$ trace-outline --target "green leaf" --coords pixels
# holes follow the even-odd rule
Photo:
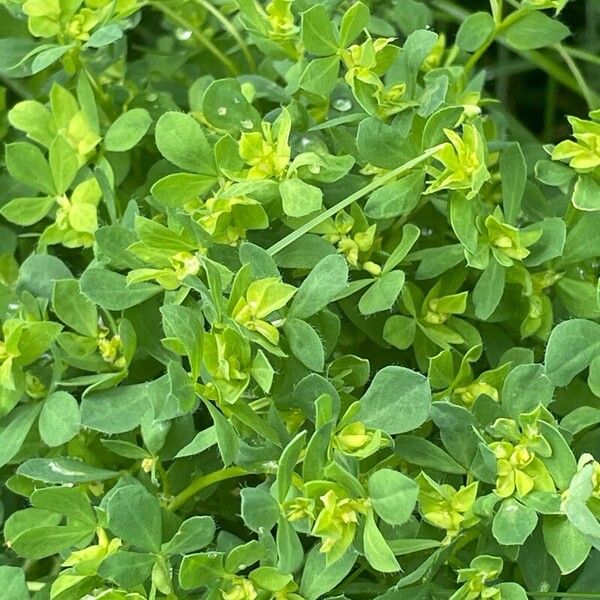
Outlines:
[[[338,56],[326,56],[324,57],[315,59],[309,62],[302,74],[299,81],[299,85],[303,90],[321,97],[326,97],[332,92],[336,85],[338,79],[340,67],[340,62]]]
[[[40,415],[39,426],[40,435],[43,441],[50,447],[55,447],[64,444],[76,436],[80,428],[80,416],[78,403],[72,395],[66,392],[61,391],[57,391],[48,396],[45,401]]]
[[[108,46],[123,37],[123,31],[117,23],[111,22],[94,30],[89,39],[84,45],[84,48],[100,48]]]
[[[351,548],[338,560],[328,565],[326,562],[326,555],[320,552],[317,545],[308,553],[300,584],[300,592],[305,600],[316,600],[331,590],[336,586],[346,577],[353,567],[356,561],[357,555]]]
[[[494,20],[488,12],[477,12],[468,16],[460,25],[456,38],[456,44],[463,50],[469,52],[474,52],[484,45],[489,36],[493,33],[495,26]]]
[[[210,84],[204,93],[202,107],[204,116],[211,125],[218,129],[233,132],[259,130],[261,125],[261,119],[259,114],[246,98],[243,93],[240,83],[234,79],[221,79]]]
[[[588,367],[594,357],[600,354],[600,326],[596,323],[582,319],[572,319],[558,324],[554,329],[549,337],[546,349],[545,362],[546,374],[553,384],[559,386],[566,386],[575,376]]]
[[[108,310],[125,310],[141,303],[162,291],[160,286],[145,282],[128,284],[126,276],[103,268],[93,267],[87,269],[80,278],[80,287],[83,294],[94,303]]]
[[[213,151],[207,140],[202,127],[191,115],[175,112],[166,112],[158,120],[155,133],[157,146],[162,155],[173,164],[182,169],[194,173],[211,176],[216,174]]]
[[[572,572],[579,568],[587,558],[591,550],[592,546],[585,536],[576,529],[566,517],[562,516],[546,515],[543,520],[543,533],[545,545],[549,553],[554,559],[560,568],[562,574],[567,574]]]
[[[560,490],[566,489],[577,471],[577,462],[571,449],[561,433],[555,427],[544,421],[539,421],[540,432],[549,444],[551,448],[552,452],[551,456],[542,459],[546,467]]]
[[[293,473],[306,439],[306,431],[302,431],[292,439],[282,452],[277,471],[276,487],[277,491],[277,497],[280,503],[284,502],[292,483]]]
[[[153,555],[149,554],[125,551],[120,550],[117,553],[108,555],[101,563],[98,569],[98,575],[103,578],[116,584],[116,585],[130,589],[141,585],[149,578],[156,559]]]
[[[388,184],[380,188],[371,194],[365,205],[365,214],[372,219],[385,219],[407,214],[415,209],[424,190],[425,176],[422,171],[415,171],[394,182]]]
[[[365,556],[371,566],[378,571],[385,573],[389,573],[399,571],[400,567],[389,546],[376,525],[372,512],[369,512],[366,517],[363,535],[363,541]]]
[[[111,125],[105,135],[104,140],[104,147],[107,151],[114,152],[124,152],[129,150],[136,146],[142,139],[148,131],[152,123],[152,118],[146,109],[140,108],[134,108],[120,115]]]
[[[377,372],[368,389],[360,400],[361,408],[358,416],[370,427],[379,428],[391,435],[408,432],[417,428],[427,420],[431,401],[431,391],[427,379],[419,373],[403,367],[393,366],[387,366]]]
[[[503,501],[498,511],[494,517],[492,525],[492,532],[496,540],[503,545],[522,545],[535,528],[538,520],[536,512],[532,509],[524,505],[511,497]]]
[[[2,589],[3,596],[5,600],[29,600],[30,596],[28,590],[24,572],[21,568],[8,566],[0,566],[0,589]]]
[[[108,434],[116,434],[133,430],[140,425],[143,414],[150,409],[147,384],[137,384],[86,394],[83,398],[81,404],[81,425],[90,429]]]
[[[405,282],[405,275],[403,271],[395,270],[384,274],[380,278],[376,279],[374,283],[362,296],[359,301],[358,306],[360,313],[364,315],[369,315],[384,311],[390,310],[393,306],[401,292]]]
[[[32,254],[22,263],[19,274],[18,289],[22,290],[26,290],[35,296],[50,299],[53,293],[55,282],[62,279],[72,278],[73,276],[68,268],[61,260],[54,256],[38,254]]]
[[[419,487],[413,480],[399,472],[388,469],[380,469],[372,474],[368,482],[369,495],[375,512],[386,522],[393,525],[402,525],[409,519],[415,506],[419,492]]]
[[[34,480],[54,484],[70,484],[109,480],[118,477],[118,472],[96,467],[75,459],[64,457],[57,457],[55,458],[32,458],[27,460],[18,468],[17,473]]]
[[[201,365],[203,350],[202,334],[204,329],[202,321],[196,312],[187,307],[174,305],[165,305],[160,309],[163,319],[163,326],[168,337],[176,337],[182,345],[189,360],[191,369],[191,377],[194,382],[197,379],[199,374]]]
[[[504,32],[504,36],[509,45],[514,49],[523,51],[539,49],[553,45],[560,42],[565,38],[570,35],[569,29],[559,21],[548,16],[542,12],[534,11],[524,14],[515,22],[508,27]]]
[[[465,469],[459,463],[441,448],[430,441],[420,437],[407,435],[401,435],[394,438],[394,452],[410,463],[419,466],[447,473],[460,474],[465,474]]]
[[[591,175],[587,174],[581,174],[576,182],[572,197],[572,202],[575,207],[583,211],[600,211],[600,202],[598,199],[600,196],[600,185],[596,179]]]
[[[214,185],[216,180],[214,176],[190,173],[176,173],[167,176],[161,179],[154,184],[151,189],[151,193],[158,202],[169,208],[181,208],[187,203],[194,200],[207,191]]]
[[[30,498],[31,503],[34,507],[67,516],[69,518],[91,526],[95,526],[97,521],[89,499],[83,491],[77,488],[61,486],[59,487],[49,487],[37,489],[34,491]]]
[[[340,46],[346,48],[358,37],[367,26],[369,22],[370,14],[368,7],[364,3],[359,1],[354,3],[345,13],[341,21],[340,30]]]
[[[475,315],[482,320],[487,320],[492,314],[502,299],[505,283],[505,268],[494,260],[492,260],[479,278],[473,292],[473,302],[475,310]]]
[[[183,590],[188,590],[202,587],[222,577],[226,574],[224,567],[224,554],[216,552],[187,555],[183,558],[179,573],[179,582]]]
[[[11,541],[11,547],[17,553],[27,559],[36,560],[52,556],[66,550],[71,547],[90,537],[94,532],[94,528],[87,525],[68,525],[66,526],[41,526],[26,530]]]
[[[78,156],[66,139],[59,134],[54,140],[49,149],[49,163],[54,183],[54,188],[59,195],[64,194],[71,186],[80,167]]]
[[[289,315],[301,319],[307,318],[315,314],[327,306],[341,292],[346,288],[348,277],[348,267],[345,259],[336,253],[325,257],[315,266],[304,280],[297,292],[290,307]]]
[[[292,352],[305,366],[313,371],[319,372],[323,371],[325,358],[323,344],[318,334],[307,322],[297,318],[287,318],[284,327],[284,331]]]
[[[96,306],[84,295],[80,291],[78,282],[73,279],[55,281],[52,303],[54,311],[61,321],[76,332],[88,337],[95,338],[98,332],[98,312]]]
[[[7,169],[10,175],[20,182],[45,194],[51,195],[55,193],[55,186],[51,170],[49,165],[41,151],[38,147],[26,142],[15,142],[6,146],[5,159]]]
[[[217,443],[217,440],[215,428],[212,426],[197,433],[193,440],[177,453],[176,458],[195,455],[203,452]]]
[[[245,525],[250,529],[258,533],[262,531],[270,531],[277,522],[280,512],[279,505],[273,496],[264,489],[247,487],[241,490],[241,514]]]
[[[521,210],[521,204],[525,190],[527,179],[527,167],[523,153],[518,143],[512,143],[502,153],[500,159],[500,166],[502,186],[503,212],[507,223],[514,225]]]
[[[416,331],[416,319],[402,315],[393,315],[387,319],[384,326],[383,335],[385,341],[394,347],[403,350],[408,348],[413,344]]]
[[[315,4],[308,10],[302,14],[302,23],[301,27],[302,37],[302,42],[307,52],[317,56],[328,56],[336,53],[338,48],[338,41],[330,17],[325,8],[322,4]]]
[[[55,197],[50,197],[41,196],[37,197],[16,198],[3,205],[0,209],[0,214],[9,221],[18,225],[25,226],[29,226],[38,222],[48,214],[55,203]]]
[[[138,485],[129,485],[117,489],[110,497],[106,506],[106,510],[108,521],[108,527],[113,534],[129,544],[151,552],[159,552],[162,539],[162,523],[160,507],[157,498]]]
[[[233,462],[237,453],[239,445],[239,439],[234,428],[218,409],[207,403],[205,403],[213,419],[216,434],[217,442],[223,463],[226,467]]]
[[[546,374],[542,365],[536,364],[525,364],[517,366],[509,372],[504,381],[501,395],[503,408],[512,419],[517,419],[520,414],[530,412],[536,409],[539,405],[548,406],[553,398],[554,386]]]
[[[502,582],[494,586],[500,591],[502,600],[525,600],[529,597],[527,593],[524,588],[520,585],[514,582]]]
[[[168,555],[179,554],[185,554],[197,551],[205,547],[213,540],[216,530],[214,520],[208,516],[192,516],[182,523],[177,532],[169,542],[162,545],[162,552]]]
[[[305,183],[296,177],[285,180],[280,184],[279,188],[282,199],[283,209],[288,216],[295,217],[303,217],[320,209],[322,205],[323,196],[322,192],[319,188]]]
[[[39,413],[42,407],[40,404],[26,404],[16,408],[6,417],[0,421],[0,467],[6,465],[17,453],[21,448]]]

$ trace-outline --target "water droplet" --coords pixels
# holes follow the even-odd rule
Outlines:
[[[349,99],[343,98],[339,98],[341,99],[336,99],[333,103],[333,107],[337,110],[341,112],[346,112],[352,109],[352,103]]]
[[[424,227],[422,228],[421,229],[421,233],[423,237],[427,237],[432,235],[433,234],[433,230],[430,228]]]
[[[247,119],[242,121],[241,120],[241,125],[244,129],[248,129],[249,130],[253,129],[253,123],[251,120]]]
[[[178,40],[182,41],[186,41],[190,39],[192,35],[192,31],[190,30],[185,29],[181,28],[177,28],[175,32],[175,36]]]
[[[302,137],[300,141],[301,145],[306,148],[306,147],[310,145],[311,141],[308,137]]]
[[[241,100],[240,99],[240,98],[236,96],[233,99],[233,101],[235,104],[239,104]]]
[[[225,116],[227,113],[227,108],[222,106],[217,109],[217,114],[220,116]]]
[[[318,165],[310,165],[308,168],[309,172],[313,174],[319,174],[321,170],[321,167]]]
[[[156,93],[150,93],[146,95],[146,100],[149,102],[155,102],[158,98],[158,94]]]

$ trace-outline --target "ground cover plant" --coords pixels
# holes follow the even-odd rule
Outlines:
[[[0,0],[0,436],[1,510],[0,597],[4,600],[367,600],[510,600],[600,597],[600,98],[594,85],[598,64],[598,4],[560,0],[424,1],[246,0]]]

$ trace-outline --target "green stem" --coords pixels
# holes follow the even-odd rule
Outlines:
[[[527,592],[527,595],[536,598],[548,598],[552,599],[557,598],[581,598],[587,600],[595,598],[600,598],[600,593],[589,592]]]
[[[584,50],[567,46],[561,44],[564,51],[568,54],[573,57],[596,65],[600,65],[600,56]]]
[[[577,82],[582,94],[586,101],[590,110],[597,108],[598,101],[595,93],[591,90],[581,72],[571,57],[560,44],[556,44],[554,48],[561,56],[569,68],[574,77]]]
[[[465,65],[465,72],[470,73],[477,63],[489,48],[504,31],[516,23],[528,14],[530,11],[526,9],[521,9],[510,14],[497,25],[484,43],[469,59]]]
[[[553,77],[568,89],[581,96],[581,89],[569,71],[541,52],[532,50],[530,51],[522,51],[516,50],[509,45],[505,40],[499,39],[498,42],[509,47],[514,52],[527,60],[535,66]],[[439,10],[457,21],[462,22],[473,13],[455,4],[449,0],[432,0],[432,5]]]
[[[192,0],[201,6],[211,13],[221,24],[226,31],[235,39],[241,50],[251,71],[254,72],[256,68],[255,63],[247,45],[235,26],[216,8],[211,3],[204,0]]]
[[[172,499],[168,506],[169,511],[173,511],[180,507],[200,491],[216,483],[229,479],[236,478],[250,473],[241,467],[229,467],[201,476],[193,481],[189,486]]]
[[[218,60],[219,60],[230,73],[237,76],[239,71],[233,62],[215,46],[211,40],[199,29],[191,26],[189,22],[179,15],[173,10],[160,1],[153,1],[148,4],[164,14],[175,23],[187,30],[191,31],[193,37],[213,55]]]
[[[406,172],[412,169],[429,158],[444,146],[442,144],[427,150],[419,156],[378,178],[346,198],[309,221],[288,235],[268,249],[268,253],[273,256],[285,248],[328,218],[333,216],[338,212],[343,209]]]

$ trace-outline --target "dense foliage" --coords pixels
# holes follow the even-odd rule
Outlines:
[[[0,462],[4,550],[0,557],[1,600],[306,600],[329,599],[432,600],[600,598],[600,116],[597,92],[586,82],[586,67],[600,61],[591,51],[568,45],[568,0],[489,0],[475,13],[445,0],[360,3],[340,0],[0,0],[0,157]],[[506,86],[495,86],[505,103],[495,100],[481,65],[533,65],[549,79],[544,146],[507,108]],[[563,136],[559,102],[577,112]]]

